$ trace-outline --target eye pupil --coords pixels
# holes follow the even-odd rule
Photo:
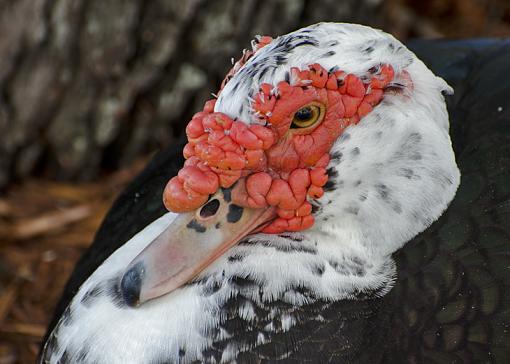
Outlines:
[[[302,107],[295,112],[292,117],[292,122],[290,126],[291,129],[306,128],[310,127],[321,121],[324,116],[325,108],[321,104],[317,103],[312,103]]]
[[[311,119],[313,115],[313,111],[312,111],[311,107],[305,107],[300,109],[295,113],[294,117],[298,120],[303,121],[305,121]]]

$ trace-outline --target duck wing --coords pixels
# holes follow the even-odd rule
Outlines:
[[[429,363],[510,363],[510,92],[510,41],[479,40],[467,41],[417,42],[411,47],[424,62],[454,87],[456,94],[448,99],[452,139],[462,177],[461,183],[456,196],[443,216],[428,229],[410,242],[395,255],[398,267],[398,280],[391,294],[393,310],[391,322],[391,341],[384,362]]]

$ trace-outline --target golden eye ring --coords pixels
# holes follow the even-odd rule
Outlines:
[[[299,108],[294,114],[292,118],[291,129],[302,129],[311,127],[321,122],[324,117],[325,113],[325,106],[322,104],[317,102],[313,102]]]

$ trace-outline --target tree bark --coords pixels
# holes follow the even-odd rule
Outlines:
[[[218,88],[232,57],[239,58],[242,48],[248,48],[254,35],[260,34],[276,36],[318,21],[345,21],[379,25],[376,15],[381,5],[379,0],[186,0],[6,0],[0,7],[0,188],[24,176],[36,174],[59,179],[92,179],[103,169],[115,169],[131,162],[136,157],[167,145],[180,136],[188,120]]]

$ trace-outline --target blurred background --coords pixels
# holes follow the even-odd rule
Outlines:
[[[188,0],[0,0],[0,363],[34,363],[42,336],[63,287],[76,261],[92,241],[94,233],[114,198],[139,171],[155,152],[173,143],[182,136],[187,121],[218,88],[233,58],[238,58],[255,34],[276,36],[319,21],[341,21],[361,23],[380,28],[404,41],[414,38],[510,37],[510,0]]]

